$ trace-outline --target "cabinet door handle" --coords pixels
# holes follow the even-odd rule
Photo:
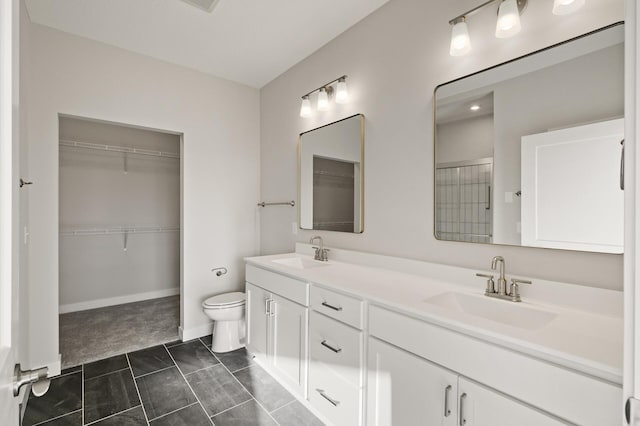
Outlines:
[[[340,353],[342,349],[334,347],[329,344],[328,344],[326,340],[321,341],[321,345],[334,352],[335,353]]]
[[[621,142],[622,147],[621,150],[620,172],[620,189],[624,191],[624,174],[625,176],[624,169],[624,161],[625,151],[625,147],[624,145],[625,141],[624,138]]]
[[[271,316],[275,316],[276,314],[277,303],[272,299],[270,299],[269,302],[270,302],[269,305],[270,306],[269,311],[269,315]]]
[[[464,402],[468,394],[464,393],[463,392],[460,396],[459,405],[459,426],[463,426],[465,425],[467,421],[464,417]]]
[[[321,305],[336,311],[342,311],[342,307],[338,306],[334,306],[326,302],[322,302]]]
[[[449,394],[453,386],[449,385],[445,387],[444,398],[444,417],[448,417],[451,414],[451,410],[449,408]]]
[[[265,300],[265,314],[266,316],[270,316],[270,299],[268,298],[266,299]]]
[[[317,392],[326,400],[334,406],[338,406],[340,403],[340,401],[335,400],[327,395],[326,394],[323,389],[316,389]]]

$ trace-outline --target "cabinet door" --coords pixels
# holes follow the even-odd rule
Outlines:
[[[374,338],[369,338],[367,400],[367,424],[379,426],[388,425],[401,425],[405,426],[420,425],[434,426],[438,425],[451,426],[457,425],[457,375],[408,352]]]
[[[301,395],[306,396],[307,358],[307,337],[308,309],[289,300],[273,294],[272,313],[272,346],[271,351],[272,365],[279,377],[286,382],[294,389],[298,389]]]
[[[460,406],[459,412],[460,420],[460,425],[469,426],[558,426],[567,424],[522,403],[460,376],[458,385],[459,391],[458,402]]]
[[[269,333],[268,327],[269,323],[269,318],[267,314],[267,306],[269,302],[270,294],[266,291],[249,283],[246,283],[246,308],[247,340],[247,350],[258,358],[264,360],[267,358]]]

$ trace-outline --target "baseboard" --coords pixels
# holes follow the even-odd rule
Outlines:
[[[185,329],[181,325],[178,330],[179,337],[181,341],[186,341],[194,339],[212,334],[213,328],[213,322]]]
[[[59,306],[59,312],[60,314],[104,307],[129,303],[165,297],[172,296],[180,294],[180,287],[174,288],[148,292],[140,293],[123,296],[100,299],[77,303],[62,305]]]

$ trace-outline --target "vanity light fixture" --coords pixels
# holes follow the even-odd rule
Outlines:
[[[449,23],[452,27],[452,32],[450,48],[450,56],[463,56],[471,50],[471,44],[468,30],[467,21],[468,17],[474,14],[480,10],[495,3],[499,3],[495,34],[496,38],[507,38],[516,35],[521,29],[520,17],[527,5],[528,0],[488,0],[483,3],[468,11],[450,20]],[[554,0],[552,13],[556,15],[562,15],[574,12],[579,9],[584,5],[586,0]]]
[[[306,118],[311,116],[311,105],[308,94],[307,96],[302,97],[302,102],[300,112],[300,117]]]
[[[300,117],[306,118],[312,115],[310,96],[311,95],[317,92],[318,94],[316,104],[316,109],[319,111],[327,111],[329,108],[329,99],[335,92],[335,103],[340,104],[348,103],[349,95],[346,81],[347,76],[343,75],[308,93],[302,96],[302,101],[300,111]],[[335,84],[335,91],[333,86]]]
[[[470,37],[469,36],[468,27],[466,23],[466,18],[463,16],[456,19],[452,27],[452,32],[450,48],[450,56],[461,56],[467,54],[471,49]]]
[[[517,0],[502,0],[499,7],[495,36],[498,38],[508,38],[520,32],[521,28],[520,17],[521,11],[519,9]],[[523,4],[526,5],[526,0]]]
[[[554,0],[553,9],[553,14],[558,15],[563,15],[572,13],[576,11],[581,8],[585,4],[585,0]]]
[[[347,85],[346,81],[346,77],[341,77],[338,81],[337,86],[335,102],[339,104],[344,104],[348,102],[348,98],[349,98]]]
[[[317,110],[320,111],[327,111],[329,108],[329,104],[327,91],[325,87],[324,87],[322,88],[321,88],[318,94],[317,103]]]

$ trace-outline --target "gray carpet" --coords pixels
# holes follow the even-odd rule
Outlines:
[[[156,299],[59,315],[60,348],[63,368],[79,365],[120,354],[137,350],[177,340],[180,310],[179,303],[179,295]]]

